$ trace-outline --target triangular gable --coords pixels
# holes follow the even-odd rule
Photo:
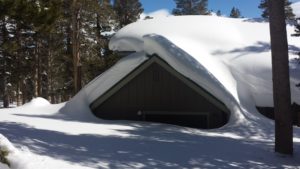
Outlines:
[[[173,68],[161,58],[157,55],[153,55],[149,56],[148,55],[149,59],[143,63],[131,72],[117,83],[113,86],[106,92],[92,103],[90,106],[92,110],[94,110],[98,107],[127,84],[142,72],[148,68],[153,64],[155,63],[159,65],[165,69],[167,71],[180,80],[190,88],[194,90],[197,93],[202,96],[219,109],[227,113],[229,113],[229,111],[225,105],[219,100],[207,91],[200,86],[184,76],[177,71]]]

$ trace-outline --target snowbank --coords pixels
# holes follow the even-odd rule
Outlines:
[[[14,169],[29,169],[27,163],[29,162],[24,160],[26,159],[24,158],[25,154],[20,152],[12,145],[8,139],[1,134],[0,135],[0,149],[3,151],[7,151],[8,153],[8,154],[7,158],[10,164],[10,167],[9,167],[5,164],[1,164],[0,167],[2,169],[9,169],[7,168]]]
[[[121,30],[114,36],[110,42],[110,48],[117,51],[152,51],[149,53],[160,53],[159,47],[146,47],[144,35],[155,34],[163,37],[172,43],[193,58],[210,72],[240,103],[240,97],[249,97],[246,104],[250,104],[250,102],[258,106],[272,106],[272,86],[271,57],[269,31],[269,25],[265,22],[260,22],[250,19],[236,19],[208,16],[183,16],[179,17],[160,18],[151,20],[141,21],[130,25]],[[299,74],[291,68],[291,85],[293,93],[292,98],[294,102],[300,103],[299,97],[300,92],[295,86],[296,82],[299,82]],[[291,59],[296,57],[294,52],[298,50],[299,39],[288,35]],[[250,92],[248,96],[237,96],[243,92],[237,88],[246,88]],[[292,34],[294,30],[292,26],[287,26],[288,34]],[[171,46],[162,46],[168,48]],[[297,67],[294,63],[293,67]],[[221,29],[219,25],[222,25]]]
[[[295,17],[300,17],[300,2],[296,2],[292,4],[291,6],[293,9],[293,13],[297,16]]]
[[[167,17],[172,16],[169,11],[170,10],[165,9],[161,9],[153,12],[147,13],[142,13],[140,16],[140,20],[143,20],[147,17],[151,17],[152,19],[155,18]]]
[[[23,105],[24,106],[37,107],[41,107],[50,105],[50,102],[47,100],[43,98],[39,97],[32,99],[31,101]]]
[[[33,98],[30,102],[26,103],[23,105],[21,106],[30,107],[41,107],[50,105],[50,102],[47,100],[43,98],[39,97],[35,98]],[[14,103],[10,103],[9,107],[12,108],[13,108],[17,107],[17,103],[15,101]],[[0,108],[3,107],[3,102],[0,101]]]

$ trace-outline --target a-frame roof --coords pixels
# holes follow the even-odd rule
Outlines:
[[[123,87],[151,65],[155,63],[159,65],[165,69],[167,71],[180,80],[185,84],[192,89],[197,93],[202,96],[207,100],[214,105],[219,109],[227,113],[229,113],[229,111],[225,105],[219,100],[207,91],[200,86],[184,76],[177,71],[173,68],[170,65],[157,55],[153,54],[155,55],[147,56],[150,58],[141,64],[118,82],[114,85],[102,95],[97,98],[94,102],[92,102],[90,106],[93,111],[95,109],[117,92]]]

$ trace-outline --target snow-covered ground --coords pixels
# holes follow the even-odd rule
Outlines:
[[[10,103],[9,106],[9,108],[13,108],[17,107],[17,105],[14,101],[14,103]],[[3,103],[0,99],[0,109],[4,107],[3,104]]]
[[[300,17],[300,2],[296,2],[291,5],[293,9],[293,13],[298,17]]]
[[[11,162],[12,169],[52,169],[56,168],[67,169],[84,169],[109,168],[113,169],[118,168],[124,169],[139,168],[231,168],[299,168],[300,164],[300,139],[299,130],[295,131],[294,145],[295,153],[294,157],[284,156],[274,153],[273,148],[274,144],[272,126],[271,122],[262,125],[265,126],[270,125],[270,129],[265,127],[261,128],[262,124],[258,124],[246,127],[240,126],[235,126],[233,130],[217,130],[207,131],[161,124],[124,121],[105,121],[91,117],[90,120],[85,119],[81,120],[80,117],[73,116],[64,111],[66,104],[42,106],[29,105],[13,109],[1,110],[0,124],[0,132],[10,140],[18,149],[13,148],[1,137],[0,142],[0,146],[7,144],[11,153],[8,158]],[[85,111],[87,115],[91,112]],[[60,111],[60,115],[56,114]]]
[[[115,50],[128,51],[138,52],[124,58],[115,66],[88,84],[70,101],[62,104],[52,105],[42,98],[38,98],[27,104],[17,108],[0,110],[0,132],[6,137],[0,137],[0,147],[6,147],[12,153],[8,156],[12,169],[47,169],[60,168],[65,169],[118,168],[241,168],[300,168],[300,128],[294,128],[294,157],[285,156],[274,153],[274,123],[257,112],[254,106],[272,106],[271,69],[268,23],[250,19],[232,19],[210,16],[195,16],[177,17],[171,16],[137,22],[126,27],[117,33],[110,43],[110,47]],[[136,67],[148,59],[146,55],[156,53],[180,73],[204,88],[225,103],[231,112],[229,123],[220,129],[206,130],[201,130],[162,124],[126,121],[107,121],[95,118],[90,111],[89,104]],[[299,66],[293,62],[293,52],[299,49],[299,38],[288,37],[291,56],[291,75],[292,99],[299,104],[300,92],[294,85],[300,80]],[[288,33],[292,34],[293,28],[288,25]],[[15,149],[5,138],[9,138]]]

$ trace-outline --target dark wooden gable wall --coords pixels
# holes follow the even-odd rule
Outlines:
[[[159,117],[155,117],[154,119],[172,118],[176,121],[175,116],[166,117],[165,115],[169,113],[171,114],[176,112],[179,120],[186,111],[186,117],[195,118],[195,114],[199,111],[199,116],[205,114],[209,114],[210,125],[209,128],[221,127],[227,120],[227,114],[218,108],[183,82],[178,78],[172,74],[159,64],[154,62],[111,96],[96,108],[93,111],[95,115],[101,118],[115,120],[146,120],[141,114],[141,112],[165,112]],[[198,122],[203,124],[203,119]],[[194,112],[192,116],[190,112]],[[152,117],[147,119],[153,119]]]

